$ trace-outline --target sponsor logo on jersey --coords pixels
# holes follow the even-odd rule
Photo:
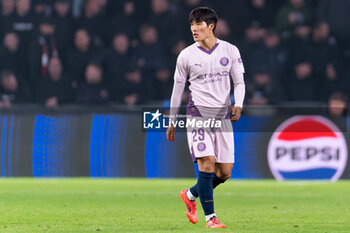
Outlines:
[[[335,124],[326,118],[319,116],[295,116],[287,120],[280,125],[273,134],[268,145],[268,164],[273,175],[277,180],[300,179],[305,179],[328,180],[335,181],[339,179],[343,173],[347,162],[348,154],[346,141],[342,133]]]
[[[224,72],[220,72],[210,73],[198,75],[197,79],[215,78],[221,77],[225,77],[229,76],[229,72],[227,71],[222,71]]]

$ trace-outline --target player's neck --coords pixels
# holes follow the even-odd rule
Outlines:
[[[203,48],[209,51],[210,50],[214,47],[217,41],[216,37],[213,35],[212,35],[201,41],[198,41],[199,45]]]

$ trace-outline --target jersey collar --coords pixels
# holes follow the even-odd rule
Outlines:
[[[202,51],[210,55],[212,54],[219,44],[219,41],[220,40],[216,39],[216,44],[209,50],[207,50],[199,45],[198,41],[197,44],[197,48],[198,48]]]

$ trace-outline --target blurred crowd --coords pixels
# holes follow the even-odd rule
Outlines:
[[[229,41],[240,49],[246,70],[245,80],[247,89],[246,104],[255,105],[271,105],[294,101],[309,101],[328,102],[334,100],[346,102],[350,92],[350,0],[171,0],[0,0],[0,39],[2,43],[0,49],[0,106],[7,107],[19,103],[36,103],[51,107],[67,104],[108,104],[112,103],[130,105],[162,102],[170,98],[177,55],[187,46],[193,43],[188,20],[189,11],[198,6],[211,6],[218,13],[219,19],[215,33],[218,38]]]

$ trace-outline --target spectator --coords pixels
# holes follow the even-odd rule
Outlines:
[[[249,68],[253,66],[252,62],[251,61],[252,55],[261,45],[261,43],[266,32],[266,29],[262,28],[259,22],[255,21],[254,21],[246,28],[245,32],[245,36],[242,41],[239,42],[239,47],[241,51],[242,57],[244,61],[244,64],[249,74]]]
[[[9,32],[5,34],[4,42],[0,49],[0,71],[5,70],[7,70],[19,75],[23,77],[27,77],[28,74],[26,65],[27,63],[26,56],[23,50],[20,45],[20,40],[15,32]]]
[[[86,67],[85,80],[85,81],[78,89],[76,101],[79,104],[95,104],[93,105],[102,104],[106,104],[110,102],[110,94],[108,89],[103,80],[103,71],[101,67],[99,65],[95,64],[90,64]]]
[[[1,16],[3,17],[10,16],[13,12],[14,14],[15,6],[15,0],[3,0],[0,2],[1,6]]]
[[[325,102],[329,99],[332,93],[339,91],[344,93],[348,90],[347,81],[344,77],[345,73],[344,69],[340,63],[334,62],[330,62],[325,66],[325,70],[324,75],[321,76],[320,101],[321,100]]]
[[[233,41],[240,40],[244,37],[245,30],[250,23],[250,14],[248,6],[248,0],[235,0],[234,2],[225,0],[221,0],[213,1],[209,0],[204,3],[207,5],[213,7],[221,18],[222,18],[228,21],[233,33]]]
[[[168,55],[169,59],[169,63],[172,64],[176,64],[176,62],[177,58],[181,51],[187,47],[187,45],[185,41],[184,40],[180,40],[174,44],[172,48],[171,53]]]
[[[171,77],[172,73],[169,68],[169,65],[162,63],[158,68],[155,73],[155,79],[153,83],[153,89],[156,90],[152,99],[157,100],[163,100],[169,98],[171,95],[172,88],[173,78]]]
[[[342,0],[320,0],[318,7],[318,20],[323,22],[327,22],[330,26],[330,34],[336,38],[342,48],[345,49],[345,52],[350,53],[346,51],[350,50],[350,13],[349,15],[350,9],[350,1]]]
[[[50,59],[48,69],[48,75],[41,80],[39,84],[40,87],[37,92],[37,99],[38,103],[43,104],[47,107],[51,108],[54,107],[71,102],[72,102],[72,86],[71,81],[65,73],[64,75],[62,64],[58,57],[54,57]]]
[[[215,32],[215,36],[223,40],[230,42],[232,42],[233,38],[231,33],[231,29],[230,26],[226,20],[222,18],[219,18],[217,22]]]
[[[271,1],[267,0],[249,0],[248,7],[249,14],[248,12],[249,21],[256,21],[260,22],[261,26],[265,28],[272,28],[274,21],[275,13],[276,10],[271,3]]]
[[[124,79],[122,81],[122,87],[120,84],[119,88],[120,92],[115,92],[114,100],[118,100],[124,104],[129,105],[134,105],[142,103],[141,101],[146,91],[143,84],[144,83],[144,79],[141,70],[135,66],[131,65],[130,65],[124,75]]]
[[[181,34],[182,29],[185,25],[178,25],[175,14],[170,10],[169,0],[151,0],[151,6],[152,12],[149,17],[148,22],[156,28],[159,40],[158,43],[160,43],[165,51],[168,53],[171,49],[171,46],[174,41],[172,40],[177,39],[175,35]],[[170,31],[169,29],[169,25],[172,25]]]
[[[70,1],[68,0],[55,0],[53,7],[53,12],[52,16],[55,21],[55,37],[57,40],[57,48],[60,54],[60,57],[65,60],[65,51],[71,47],[72,47],[73,35],[73,31],[72,22],[73,20],[70,13]]]
[[[111,33],[108,37],[109,39],[113,37],[115,33],[122,31],[127,33],[130,37],[132,41],[133,40],[137,38],[137,33],[140,20],[140,18],[137,11],[138,7],[137,8],[138,1],[130,0],[126,0],[128,1],[123,1],[123,5],[119,6],[122,10],[119,14],[115,14],[110,22]],[[122,22],[128,22],[127,24]],[[112,2],[116,2],[118,1],[114,1]]]
[[[105,44],[107,31],[102,25],[107,25],[106,19],[104,14],[103,13],[103,4],[100,4],[99,0],[86,0],[83,7],[84,11],[83,17],[77,20],[76,24],[76,28],[83,28],[87,30],[90,35],[91,39],[91,43],[96,47],[101,47]]]
[[[0,107],[9,107],[13,105],[11,104],[24,103],[28,102],[28,93],[25,86],[20,83],[18,79],[14,73],[10,71],[5,70],[1,72],[1,87],[0,91],[1,95],[0,103]]]
[[[284,80],[284,77],[287,70],[288,58],[288,54],[286,50],[282,47],[281,43],[281,39],[278,33],[274,29],[269,29],[263,39],[263,44],[259,48],[252,52],[251,56],[251,60],[249,70],[254,73],[259,73],[262,69],[264,72],[262,73],[268,75],[272,86],[275,87],[280,86],[281,80]]]
[[[0,2],[1,6],[0,23],[0,41],[2,41],[4,35],[5,23],[5,22],[9,20],[14,13],[15,7],[15,0],[3,0],[1,1]]]
[[[299,58],[304,56],[309,57],[310,57],[312,63],[313,63],[315,58],[313,55],[313,44],[311,34],[312,30],[310,26],[304,23],[300,23],[295,26],[294,30],[295,32],[293,37],[289,38],[289,39],[286,44],[287,44],[289,50],[290,58],[290,59],[292,63]]]
[[[310,58],[304,56],[297,59],[294,64],[294,69],[289,79],[286,83],[286,89],[288,96],[288,101],[317,101],[320,87],[320,85],[316,78],[313,75],[313,66]]]
[[[51,13],[52,7],[52,1],[50,0],[34,0],[33,5],[35,15],[41,17],[49,17]]]
[[[315,73],[318,77],[326,75],[325,74],[326,67],[329,62],[334,61],[340,60],[340,50],[338,46],[337,42],[335,38],[330,36],[330,32],[328,23],[324,22],[320,22],[316,24],[316,25],[313,31],[313,45],[311,54],[314,54]]]
[[[136,64],[146,72],[146,73],[151,74],[159,66],[163,59],[162,48],[161,44],[159,42],[157,29],[152,25],[148,24],[144,24],[140,27],[139,34],[141,40],[140,45],[135,49],[135,53],[133,54],[133,58]]]
[[[100,53],[97,59],[96,59],[98,63],[102,65],[105,71],[108,85],[113,84],[120,81],[124,76],[126,68],[129,64],[131,57],[130,39],[127,34],[123,32],[115,33],[112,44],[111,48],[109,48]]]
[[[75,33],[74,44],[74,48],[68,51],[67,56],[67,61],[66,66],[70,75],[72,76],[75,81],[75,86],[83,81],[85,76],[85,72],[87,65],[91,62],[94,55],[96,54],[90,41],[90,37],[88,33],[85,29],[78,29]]]
[[[17,33],[22,42],[22,44],[24,48],[28,48],[33,31],[35,27],[35,17],[31,10],[31,0],[16,0],[16,9],[15,14],[14,14],[10,17],[8,19],[5,23],[5,30],[8,31],[13,31]]]
[[[29,72],[31,88],[34,94],[38,85],[43,77],[47,75],[48,70],[48,66],[50,58],[59,56],[56,44],[56,40],[54,36],[55,30],[55,26],[53,20],[49,18],[42,18],[39,24],[39,29],[36,36],[32,41],[29,48],[28,57]]]
[[[276,20],[276,28],[282,33],[282,37],[285,39],[292,37],[295,25],[302,23],[305,24],[311,24],[313,20],[313,13],[306,3],[305,0],[289,0],[289,4],[287,4],[279,9],[277,13]]]
[[[272,82],[272,78],[271,76],[268,72],[260,71],[255,73],[252,76],[252,81],[247,82],[247,100],[248,104],[253,105],[262,105],[273,104],[269,101],[272,99],[272,93],[273,89]]]
[[[330,116],[335,117],[339,117],[343,116],[343,117],[347,116],[347,97],[341,92],[335,92],[329,97],[328,104],[328,111]]]

